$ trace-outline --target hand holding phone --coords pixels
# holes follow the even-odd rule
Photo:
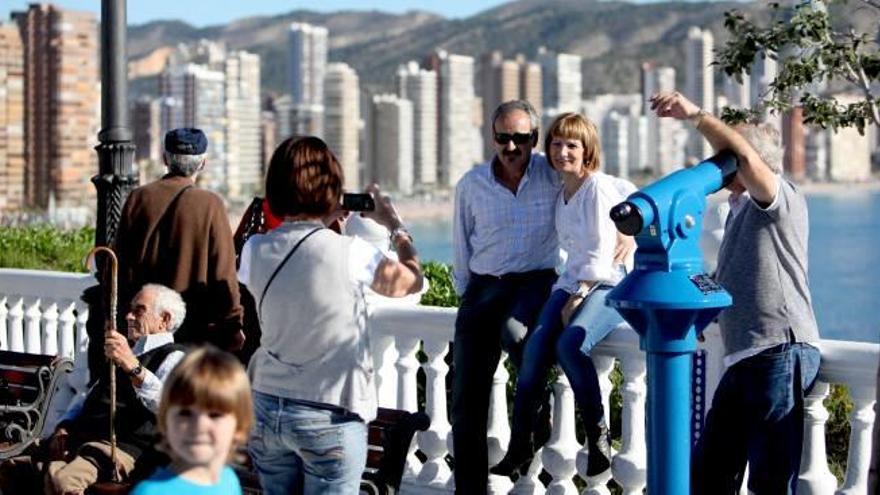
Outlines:
[[[375,203],[371,194],[367,193],[343,193],[342,208],[348,211],[375,211]]]

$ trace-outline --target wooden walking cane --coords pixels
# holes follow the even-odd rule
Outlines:
[[[118,259],[112,249],[102,246],[98,246],[90,251],[86,260],[86,264],[89,269],[93,269],[95,265],[95,256],[98,252],[102,252],[110,256],[111,276],[109,315],[109,328],[113,331],[117,331],[116,325],[117,317],[117,293]],[[112,480],[115,484],[120,482],[119,464],[117,454],[117,448],[115,426],[116,404],[116,364],[111,360],[109,360],[110,382],[110,423],[109,428],[111,452],[112,472]]]

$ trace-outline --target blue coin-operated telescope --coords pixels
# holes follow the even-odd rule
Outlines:
[[[636,237],[635,269],[609,293],[607,300],[639,334],[641,349],[647,352],[648,407],[648,493],[666,495],[690,495],[690,438],[691,374],[693,355],[697,348],[696,334],[703,330],[722,309],[731,305],[731,296],[705,273],[699,242],[706,197],[728,184],[736,175],[737,161],[735,153],[724,151],[691,168],[677,171],[633,194],[624,202],[613,207],[610,214],[620,232]]]

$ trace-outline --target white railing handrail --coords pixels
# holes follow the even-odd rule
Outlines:
[[[410,455],[403,493],[452,493],[452,474],[445,460],[452,447],[444,378],[450,369],[446,362],[453,338],[456,309],[385,303],[374,299],[369,303],[369,324],[373,342],[380,405],[411,410],[418,408],[417,373],[421,369],[425,376],[426,412],[433,418],[429,431],[419,433],[416,443],[426,461]],[[817,384],[806,400],[804,449],[798,488],[799,493],[827,494],[865,493],[873,423],[880,344],[822,339],[818,344],[823,355]],[[65,355],[75,359],[76,364],[67,393],[84,388],[87,379],[85,357],[88,338],[85,330],[88,308],[79,299],[83,290],[96,282],[90,274],[0,268],[0,349]],[[623,398],[622,443],[608,472],[586,480],[588,494],[608,494],[607,481],[613,477],[627,494],[641,493],[646,481],[645,422],[644,410],[646,395],[644,354],[634,331],[625,328],[614,332],[595,349],[594,358],[606,407],[611,387],[610,375],[616,361],[620,364],[624,380],[620,390]],[[563,376],[554,386],[554,434],[523,477],[514,486],[507,478],[490,477],[490,493],[541,493],[545,490],[538,476],[542,469],[554,477],[548,492],[577,494],[572,475],[584,476],[586,450],[573,441],[574,409],[570,387]],[[828,413],[822,403],[832,382],[847,385],[854,405],[848,419],[851,429],[845,478],[840,486],[829,470],[825,450],[824,434]],[[507,370],[500,364],[493,381],[489,423],[490,461],[499,460],[509,436],[506,399]],[[721,363],[721,344],[717,329],[711,326],[701,347],[709,353],[705,376],[707,403],[723,371]],[[425,363],[416,358],[418,351],[424,351]]]

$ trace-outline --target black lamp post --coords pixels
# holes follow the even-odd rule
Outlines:
[[[101,70],[102,92],[101,102],[102,128],[98,135],[100,144],[95,147],[99,160],[99,172],[91,179],[97,190],[96,246],[110,246],[115,239],[123,205],[129,193],[137,184],[138,180],[133,170],[133,160],[135,151],[128,119],[126,36],[126,0],[102,0],[101,19]]]

